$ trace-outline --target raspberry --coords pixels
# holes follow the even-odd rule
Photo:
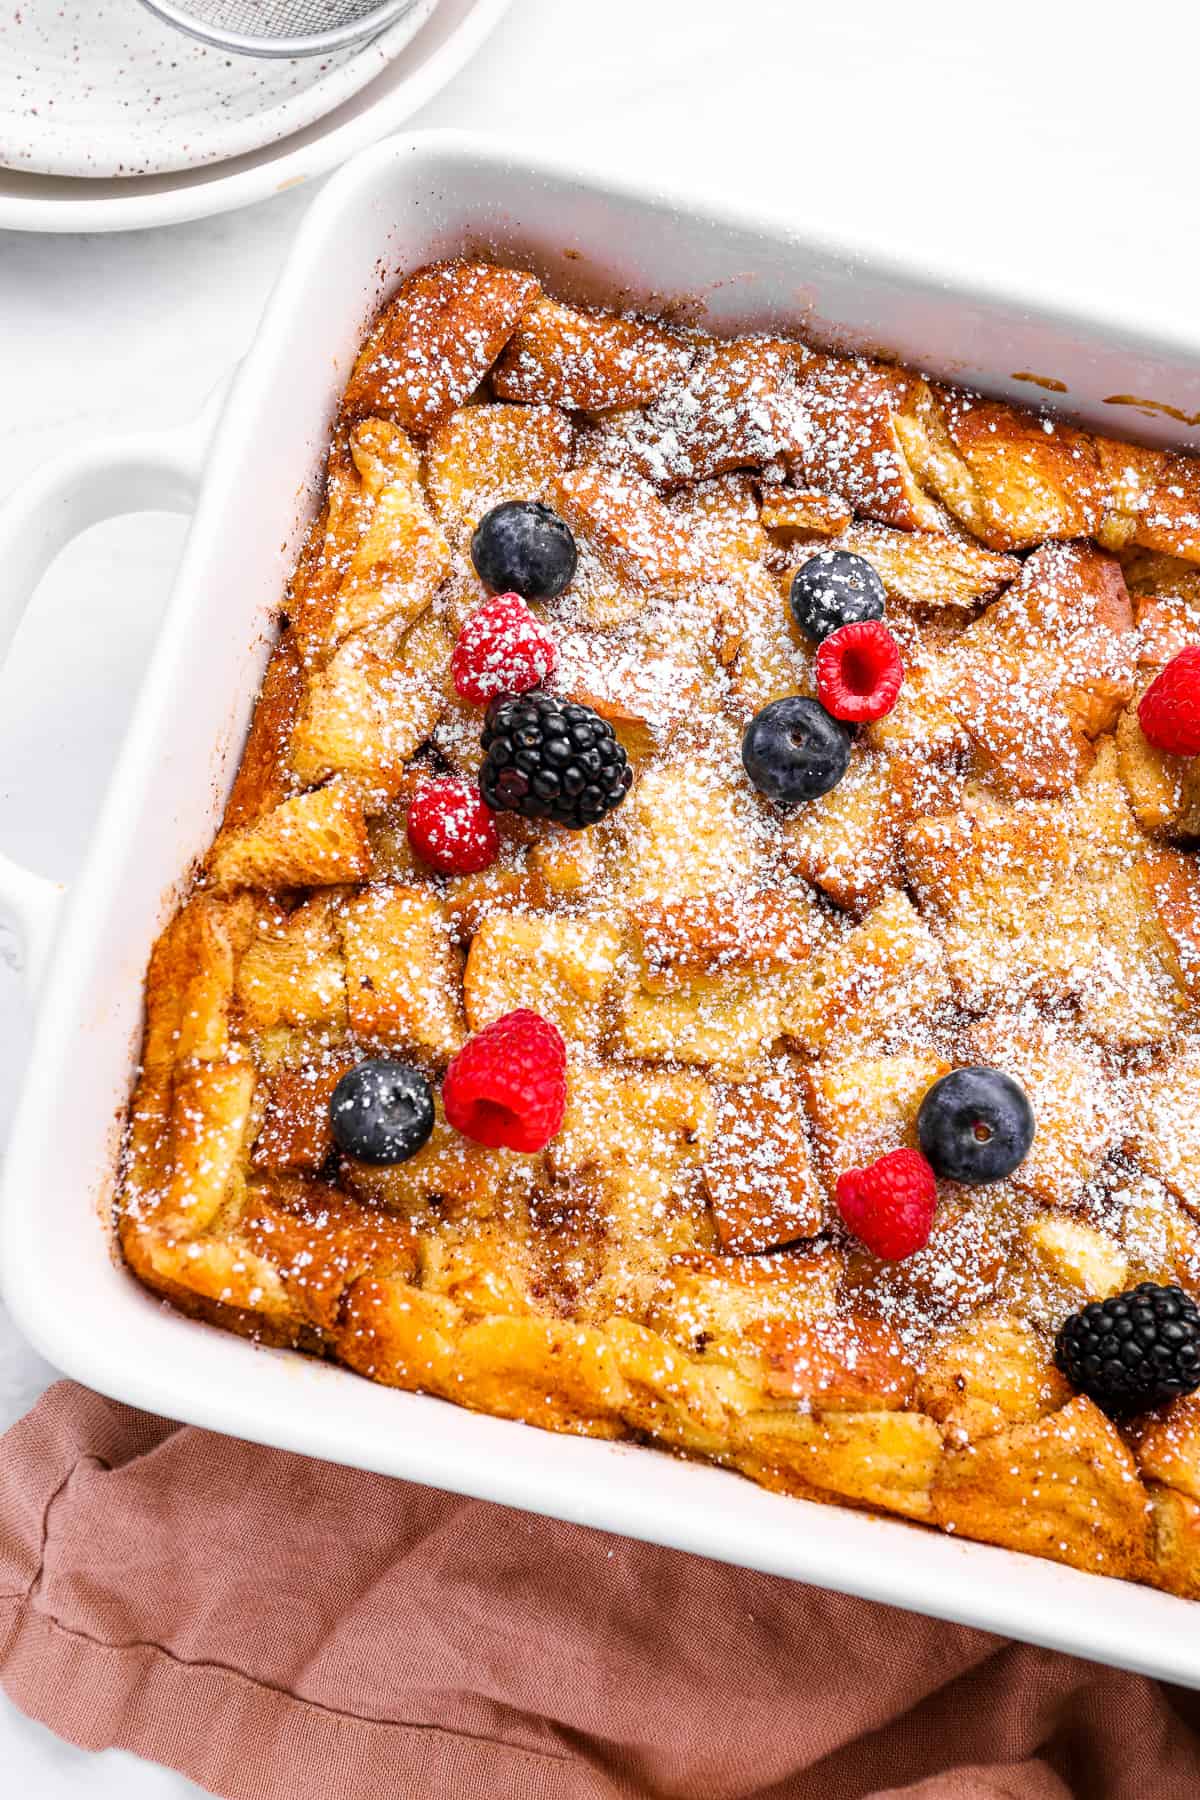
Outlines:
[[[446,779],[423,782],[417,789],[408,810],[407,831],[410,846],[423,861],[438,872],[449,875],[474,873],[489,867],[498,854],[499,837],[493,813],[481,800],[477,790],[463,781]]]
[[[448,1123],[463,1135],[489,1147],[504,1148],[527,1153],[539,1151],[560,1130],[566,1105],[566,1065],[564,1041],[556,1026],[531,1009],[519,1009],[505,1015],[471,1038],[450,1062],[442,1083],[443,1110]]]
[[[1142,697],[1138,710],[1141,729],[1150,743],[1168,753],[1191,757],[1200,754],[1200,645],[1191,645],[1181,651],[1163,668]]]
[[[842,626],[823,639],[816,653],[817,690],[821,703],[834,718],[850,722],[879,720],[894,708],[903,678],[903,666],[897,643],[888,628],[878,620],[867,619]]]
[[[852,1169],[837,1177],[836,1200],[843,1221],[868,1249],[885,1260],[900,1261],[924,1247],[929,1238],[937,1200],[935,1173],[924,1157],[914,1150],[901,1149],[882,1156],[865,1168]]]
[[[502,692],[517,694],[537,686],[551,674],[557,664],[557,646],[554,639],[534,617],[521,597],[513,592],[494,597],[470,616],[460,631],[451,659],[452,676],[457,693],[474,704],[485,704]]]

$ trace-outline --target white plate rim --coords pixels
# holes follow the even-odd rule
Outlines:
[[[157,192],[63,198],[0,192],[0,230],[40,233],[116,232],[183,223],[243,208],[326,174],[361,149],[392,132],[437,93],[471,59],[512,5],[512,0],[474,0],[469,9],[407,76],[390,86],[386,68],[374,80],[383,87],[378,99],[338,125],[336,108],[325,131],[317,121],[307,129],[306,142],[289,149],[287,137],[250,154],[257,159],[223,176],[219,164],[158,179],[173,182]],[[443,5],[439,5],[401,56],[446,20]],[[83,190],[95,184],[82,176],[71,183]],[[359,95],[370,93],[371,83]]]
[[[410,0],[405,12],[373,40],[324,61],[287,59],[253,68],[254,58],[229,56],[198,43],[190,43],[170,21],[142,14],[145,26],[160,34],[164,55],[177,39],[198,63],[182,52],[178,59],[199,79],[187,81],[188,108],[143,127],[140,139],[121,125],[122,110],[103,103],[99,111],[43,124],[40,132],[29,131],[26,114],[21,114],[6,153],[19,159],[0,165],[4,173],[64,180],[186,179],[192,172],[264,153],[272,146],[313,127],[375,81],[423,30],[440,0]],[[102,37],[116,36],[125,28],[109,10],[102,28]],[[253,81],[260,74],[264,83],[249,106],[240,83]],[[8,69],[20,68],[22,11],[17,9],[18,37]],[[79,167],[85,141],[92,147],[96,167]],[[181,161],[180,134],[197,152],[190,161]],[[137,175],[113,171],[114,160],[140,171]],[[232,68],[232,88],[227,87],[224,68]],[[99,83],[88,82],[90,91],[101,92]],[[19,153],[23,137],[27,155]]]

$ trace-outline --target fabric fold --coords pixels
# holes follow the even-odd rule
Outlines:
[[[61,1382],[0,1443],[0,1679],[16,1704],[68,1740],[87,1748],[120,1747],[166,1764],[229,1800],[336,1792],[347,1800],[477,1800],[969,1800],[1173,1799],[1200,1793],[1200,1709],[1195,1698],[1142,1679],[930,1619],[487,1504],[177,1426]]]

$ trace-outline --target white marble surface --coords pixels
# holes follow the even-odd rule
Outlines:
[[[1104,304],[1165,325],[1188,316],[1200,263],[1194,196],[1194,73],[1200,26],[1171,0],[1073,5],[1017,0],[992,7],[937,0],[906,8],[881,0],[822,8],[787,0],[520,0],[478,59],[416,121],[581,146],[591,159],[623,160],[792,214],[799,221],[926,257],[933,262]],[[0,238],[0,495],[63,445],[113,430],[187,419],[247,345],[269,284],[311,196],[298,190],[250,212],[156,233],[103,238]],[[68,879],[77,863],[183,534],[180,520],[146,517],[98,528],[66,552],[43,586],[0,680],[0,845],[46,872]],[[190,1790],[179,1778],[113,1753],[87,1757],[60,1744],[0,1700],[0,1792],[34,1800],[78,1795],[164,1800]],[[0,1428],[19,1416],[53,1375],[0,1319]],[[12,979],[0,969],[0,1143],[7,1124],[26,1046],[27,1013]]]

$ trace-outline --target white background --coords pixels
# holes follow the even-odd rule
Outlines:
[[[789,209],[797,222],[925,256],[934,267],[997,275],[1154,322],[1186,322],[1196,309],[1199,268],[1195,83],[1200,27],[1176,0],[996,0],[987,8],[971,0],[834,0],[519,0],[475,62],[414,121],[559,144],[732,197]],[[312,193],[302,189],[246,213],[146,234],[56,239],[0,233],[0,496],[56,450],[108,432],[187,420],[247,346],[267,291]],[[0,679],[0,846],[44,872],[69,880],[81,853],[186,527],[177,519],[146,517],[98,528],[64,554],[42,588]],[[29,1800],[79,1795],[162,1800],[200,1790],[130,1757],[76,1753],[21,1717],[0,1695],[0,1793]],[[0,1319],[0,1429],[20,1415],[53,1376]],[[27,1017],[18,986],[0,967],[0,1144],[11,1112],[26,1043]]]

